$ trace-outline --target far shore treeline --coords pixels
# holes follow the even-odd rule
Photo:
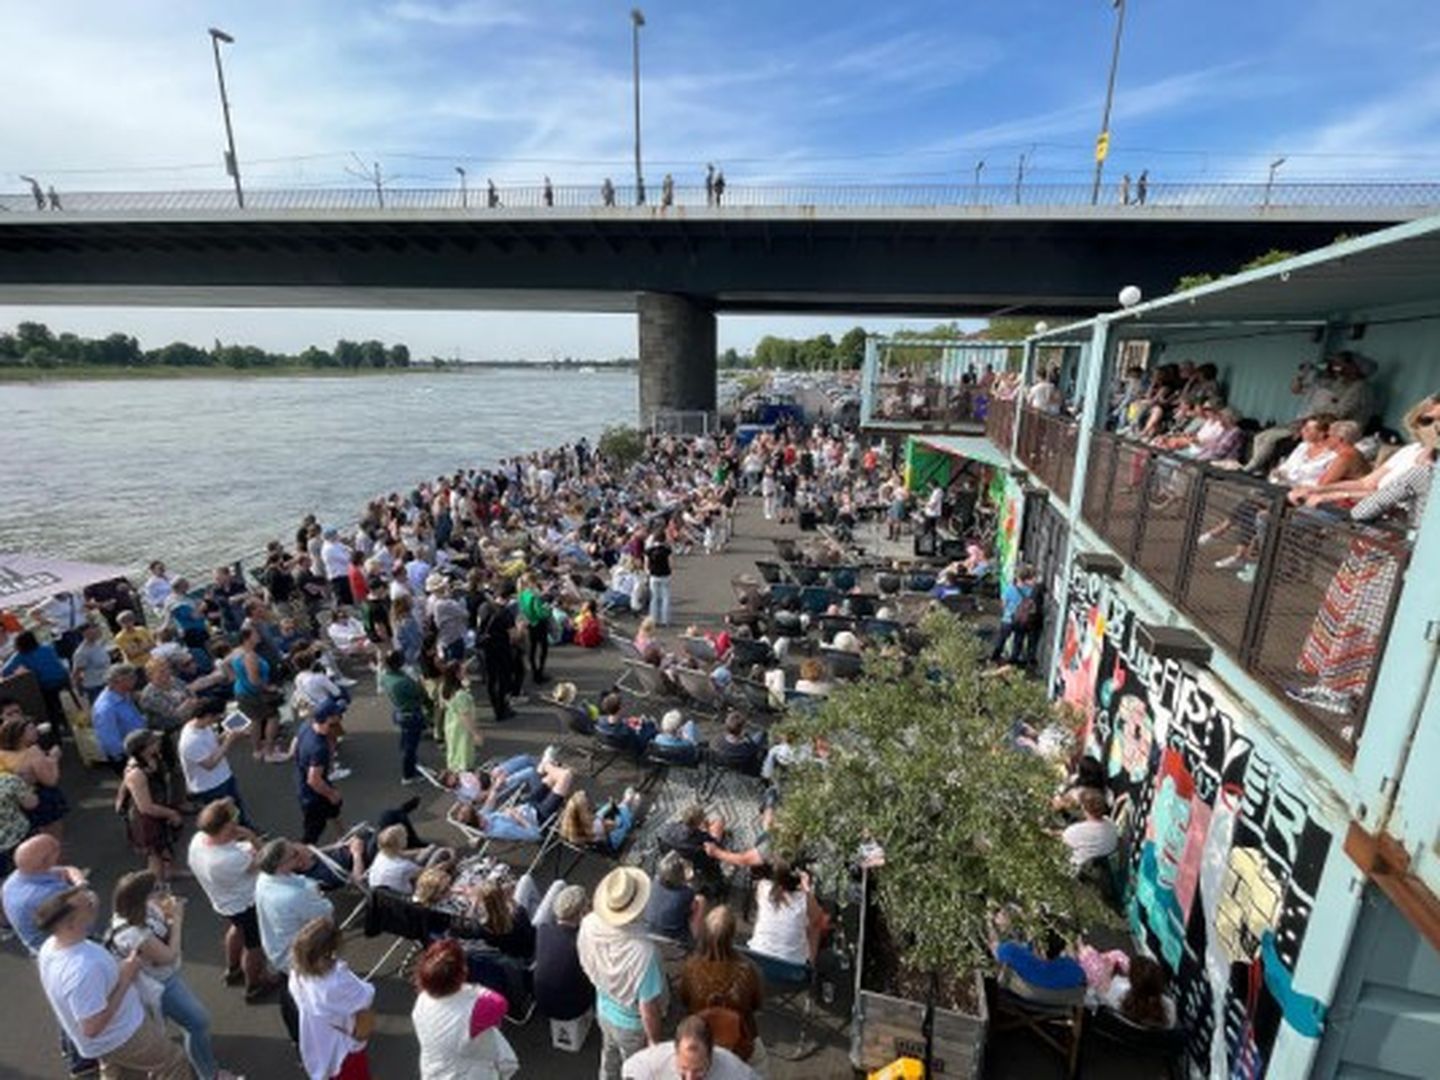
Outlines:
[[[101,338],[89,338],[66,332],[55,334],[45,323],[21,321],[12,332],[0,332],[0,367],[42,370],[74,368],[145,368],[150,367],[256,369],[276,368],[347,369],[384,369],[406,368],[412,365],[409,347],[402,343],[390,345],[374,340],[358,342],[341,339],[329,350],[312,345],[298,354],[273,352],[251,345],[225,344],[217,340],[209,349],[184,342],[173,342],[156,349],[142,349],[136,337],[116,332]]]

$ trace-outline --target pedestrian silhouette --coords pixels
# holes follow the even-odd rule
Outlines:
[[[715,204],[715,167],[712,163],[707,165],[707,169],[705,182],[706,198],[706,205],[710,206]]]
[[[554,193],[550,178],[544,176],[543,197],[543,202],[546,207],[554,207]]]
[[[1143,205],[1146,203],[1148,191],[1148,170],[1142,170],[1139,176],[1136,185],[1136,200],[1139,205]]]
[[[717,172],[714,181],[714,205],[718,207],[721,205],[726,184],[723,169]]]
[[[1120,197],[1122,205],[1129,205],[1131,198],[1131,178],[1129,174],[1125,172],[1120,185]]]
[[[47,192],[48,200],[50,209],[57,211],[62,209],[60,198],[54,186],[50,185]]]
[[[499,195],[496,187],[492,179],[487,179],[487,206],[492,209],[499,208],[501,204]]]
[[[46,203],[44,193],[36,180],[28,177],[21,178],[27,180],[30,186],[32,195],[37,209],[42,211],[46,209]]]
[[[662,188],[662,207],[667,208],[672,207],[674,200],[674,183],[673,176],[668,173],[663,177]]]
[[[602,184],[601,188],[602,202],[605,207],[614,207],[616,198],[615,188],[611,180],[607,177]]]

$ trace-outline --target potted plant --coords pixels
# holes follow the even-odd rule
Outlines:
[[[836,689],[818,710],[786,719],[779,733],[796,745],[816,743],[824,752],[790,767],[775,831],[781,845],[806,849],[830,880],[841,880],[862,850],[883,852],[883,866],[866,872],[855,1013],[852,1026],[852,1061],[857,1068],[876,1069],[901,1056],[924,1057],[926,1012],[933,1008],[933,1072],[950,1076],[979,1075],[987,1020],[982,975],[994,966],[990,946],[996,910],[1006,909],[1012,934],[1033,940],[1049,930],[1073,927],[1077,919],[1103,918],[1098,903],[1077,881],[1051,821],[1050,803],[1058,779],[1055,765],[1015,745],[1018,722],[1044,723],[1051,706],[1040,685],[1019,673],[987,669],[982,646],[969,627],[946,612],[935,611],[921,621],[922,646],[914,657],[882,653],[866,657],[863,679]]]

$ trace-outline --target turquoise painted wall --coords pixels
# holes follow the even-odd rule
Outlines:
[[[1345,344],[1376,361],[1379,366],[1376,383],[1384,390],[1380,404],[1388,425],[1397,428],[1406,410],[1423,396],[1440,391],[1440,307],[1432,306],[1428,309],[1412,309],[1375,313],[1362,339]],[[1363,314],[1357,317],[1363,320],[1368,317]]]

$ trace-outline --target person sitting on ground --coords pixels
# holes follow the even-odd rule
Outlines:
[[[722,766],[749,776],[759,776],[767,745],[767,737],[763,728],[747,733],[745,715],[733,710],[726,716],[723,733],[710,744],[711,758]]]
[[[693,870],[683,857],[673,850],[663,855],[659,862],[644,916],[646,927],[650,933],[672,940],[688,948],[697,936],[705,911],[705,900],[689,885]]]
[[[637,651],[643,655],[654,645],[659,646],[657,635],[657,626],[655,618],[647,615],[643,618],[638,627],[634,639],[634,644]]]
[[[332,646],[340,656],[356,657],[368,660],[374,658],[375,650],[362,621],[356,617],[351,609],[342,606],[336,608],[330,623],[326,629],[326,634]]]
[[[0,702],[0,772],[13,774],[31,786],[37,804],[27,812],[30,831],[47,833],[59,839],[63,834],[63,820],[69,809],[68,801],[59,786],[61,775],[61,748],[58,744],[42,750],[39,727],[19,709],[18,703],[6,699]]]
[[[620,801],[606,801],[597,812],[593,808],[586,792],[577,790],[567,800],[561,813],[558,827],[561,837],[569,843],[579,846],[592,846],[602,851],[615,852],[621,849],[636,821],[641,805],[641,797],[634,788],[626,788]]]
[[[415,966],[414,985],[418,995],[411,1013],[412,1026],[420,1045],[419,1080],[507,1080],[516,1073],[520,1065],[513,1049],[500,1030],[508,1005],[506,998],[493,990],[467,981],[467,960],[462,945],[452,938],[431,943]]]
[[[569,884],[556,895],[553,905],[553,920],[540,923],[536,928],[535,961],[533,971],[533,990],[536,1007],[548,1019],[563,1021],[575,1020],[591,1011],[595,1004],[595,989],[580,964],[577,949],[578,928],[588,906],[588,898],[584,888]]]
[[[702,1077],[706,1080],[754,1080],[759,1074],[730,1050],[718,1045],[710,1024],[702,1016],[687,1016],[678,1024],[674,1040],[654,1044],[633,1054],[625,1060],[621,1073],[622,1080],[687,1080],[694,1077]]]
[[[794,964],[814,963],[827,918],[815,897],[808,873],[796,870],[785,858],[775,858],[770,863],[768,876],[756,882],[755,898],[756,910],[755,922],[748,947],[753,951]]]
[[[371,888],[385,888],[407,895],[411,894],[416,878],[422,870],[431,866],[452,864],[454,860],[454,852],[449,849],[433,845],[411,850],[405,846],[409,838],[404,826],[396,824],[382,829],[377,836],[377,852],[366,873],[366,879]]]
[[[583,648],[597,648],[605,642],[606,634],[604,622],[593,599],[585,600],[575,621],[574,640],[576,645]]]
[[[733,1033],[731,1040],[717,1035],[716,1042],[757,1070],[763,1069],[766,1054],[758,1032],[756,1016],[763,1004],[763,981],[755,965],[737,952],[734,946],[737,926],[734,914],[727,905],[719,905],[706,913],[700,928],[695,949],[684,962],[679,975],[678,997],[687,1012],[704,1017],[714,1030],[728,1027]]]
[[[1103,859],[1114,853],[1118,846],[1118,830],[1109,815],[1108,801],[1102,792],[1087,788],[1080,791],[1078,801],[1085,818],[1068,826],[1061,832],[1061,839],[1069,850],[1072,866],[1078,871],[1094,860]]]
[[[679,764],[694,764],[698,762],[700,754],[698,739],[698,728],[693,720],[686,721],[680,709],[670,709],[662,717],[659,730],[651,744],[666,760]]]
[[[1097,758],[1088,754],[1080,759],[1071,775],[1067,777],[1063,788],[1052,800],[1051,809],[1074,819],[1084,817],[1080,804],[1080,797],[1087,790],[1095,790],[1108,804],[1109,800],[1105,765]]]

